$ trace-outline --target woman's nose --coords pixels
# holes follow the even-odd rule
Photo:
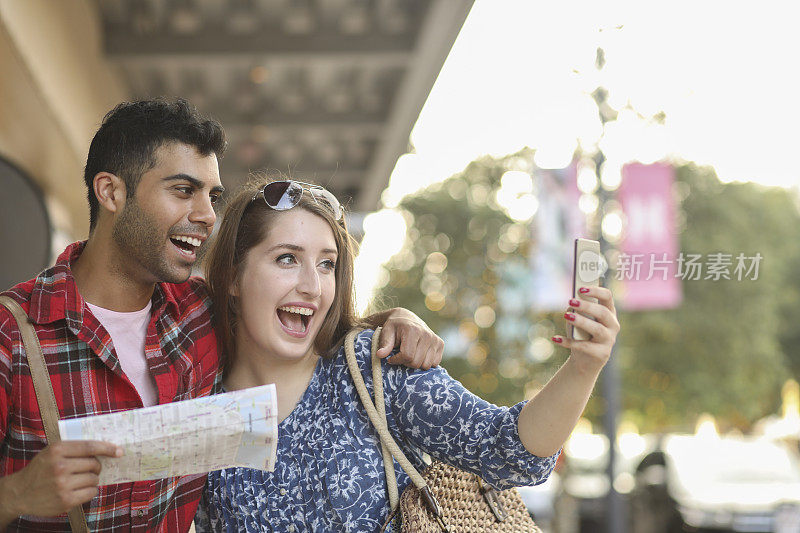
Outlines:
[[[297,290],[301,293],[310,296],[315,297],[319,296],[321,291],[321,286],[319,276],[314,268],[303,268],[298,284]]]

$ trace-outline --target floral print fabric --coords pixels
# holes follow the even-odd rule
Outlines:
[[[389,507],[383,462],[378,437],[359,399],[342,350],[332,359],[320,359],[307,389],[295,409],[280,425],[276,467],[273,473],[241,467],[212,472],[196,518],[196,531],[253,532],[263,531],[296,532],[359,532],[378,531],[388,515]],[[384,397],[389,428],[396,441],[419,470],[425,469],[420,453],[424,451],[439,460],[479,475],[496,488],[542,483],[551,472],[558,454],[544,458],[531,455],[523,446],[518,435],[517,421],[524,402],[509,408],[495,406],[470,393],[441,367],[423,371],[388,364],[383,360]],[[367,330],[356,337],[355,352],[368,389],[372,396],[371,361],[371,331]],[[401,492],[411,481],[395,461],[399,488]]]

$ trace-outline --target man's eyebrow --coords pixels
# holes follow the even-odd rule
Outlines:
[[[171,181],[186,181],[190,183],[195,189],[202,189],[204,185],[202,181],[195,177],[184,173],[178,173],[180,174],[171,175],[162,179],[166,182]],[[220,185],[212,187],[211,191],[217,193],[222,194],[225,190],[223,186]]]

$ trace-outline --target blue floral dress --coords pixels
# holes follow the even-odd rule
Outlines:
[[[255,532],[362,532],[378,531],[388,515],[389,507],[383,463],[377,435],[360,401],[348,370],[342,348],[335,358],[320,358],[308,387],[295,409],[280,425],[276,469],[272,472],[242,468],[233,468],[212,472],[196,518],[196,531]],[[516,426],[524,402],[509,408],[495,406],[472,394],[442,368],[421,371],[387,364],[383,361],[384,394],[388,424],[394,438],[419,470],[424,468],[420,452],[479,475],[496,488],[542,483],[551,472],[558,454],[544,458],[531,455],[522,445]],[[357,336],[355,352],[368,389],[372,395],[371,362],[371,330]],[[400,492],[411,480],[395,461]]]

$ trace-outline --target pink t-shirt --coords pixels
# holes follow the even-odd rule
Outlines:
[[[145,352],[145,339],[150,316],[151,302],[141,310],[133,312],[118,312],[99,307],[86,302],[87,306],[110,335],[118,358],[125,374],[134,386],[139,394],[145,407],[157,404],[158,396],[155,381],[149,370]]]

